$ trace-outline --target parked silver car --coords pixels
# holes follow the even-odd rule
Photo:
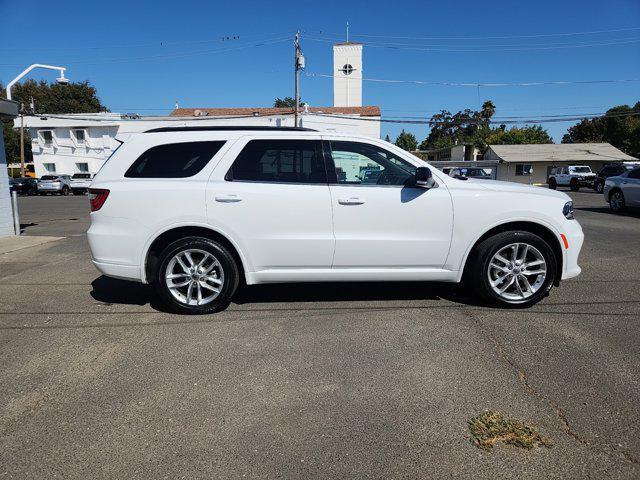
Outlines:
[[[87,173],[75,173],[71,178],[71,184],[70,182],[71,189],[74,195],[86,194],[93,178],[95,174]]]
[[[604,191],[605,200],[609,203],[611,210],[616,213],[622,212],[628,207],[640,207],[640,166],[632,170],[629,170],[617,176],[610,177],[605,180]]]
[[[71,179],[69,175],[44,175],[38,180],[37,189],[39,195],[54,194],[68,195],[71,190]]]

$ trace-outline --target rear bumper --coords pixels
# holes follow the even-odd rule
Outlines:
[[[113,264],[103,262],[99,262],[93,259],[92,261],[96,268],[103,274],[110,277],[126,280],[131,280],[141,282],[140,268],[138,267],[129,265]]]

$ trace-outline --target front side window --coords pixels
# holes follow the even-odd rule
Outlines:
[[[340,184],[361,185],[370,185],[403,186],[415,175],[416,167],[398,156],[377,146],[369,144],[356,142],[331,141],[331,154],[335,168],[336,183]]]
[[[636,168],[636,169],[630,171],[627,175],[628,178],[636,179],[640,179],[640,168]]]
[[[516,168],[515,173],[516,176],[527,176],[532,174],[533,172],[533,168],[531,164],[516,164]]]
[[[320,141],[310,140],[253,140],[248,142],[236,159],[224,178],[228,181],[248,181],[278,183],[326,183],[327,179]]]
[[[184,178],[193,176],[200,172],[221,148],[225,141],[210,141],[208,142],[190,142],[160,145],[151,148],[142,154],[129,168],[124,175],[128,178]]]

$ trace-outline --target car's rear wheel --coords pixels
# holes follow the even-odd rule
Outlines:
[[[160,255],[158,268],[154,282],[156,288],[166,306],[174,312],[189,314],[204,314],[219,311],[227,307],[239,283],[238,267],[232,255],[223,245],[203,237],[187,237],[174,242],[165,248]]]
[[[482,241],[474,251],[469,280],[476,286],[476,290],[482,299],[493,305],[511,308],[524,308],[535,304],[548,295],[555,281],[557,264],[555,255],[550,245],[542,238],[532,233],[524,231],[509,231],[497,234]]]
[[[555,179],[554,178],[550,178],[548,181],[548,187],[551,189],[555,190],[557,187],[557,183]]]
[[[63,186],[61,191],[61,195],[66,196],[70,195],[69,194],[69,187],[65,186]]]
[[[626,207],[626,204],[623,192],[620,190],[614,190],[609,197],[609,201],[610,209],[615,213],[620,213],[624,211]]]

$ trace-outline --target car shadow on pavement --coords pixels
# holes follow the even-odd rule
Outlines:
[[[623,217],[627,217],[640,218],[640,209],[633,209],[629,208],[621,213],[613,213],[609,206],[604,206],[600,207],[575,207],[575,210],[592,212],[595,213],[604,213],[617,216]]]
[[[231,302],[238,305],[261,303],[362,301],[385,301],[446,300],[465,305],[476,306],[480,305],[474,298],[469,296],[456,284],[417,282],[338,282],[334,283],[303,283],[241,286],[233,297]],[[90,295],[96,300],[104,304],[150,305],[155,310],[166,311],[152,287],[139,283],[100,276],[91,283],[92,289]]]

